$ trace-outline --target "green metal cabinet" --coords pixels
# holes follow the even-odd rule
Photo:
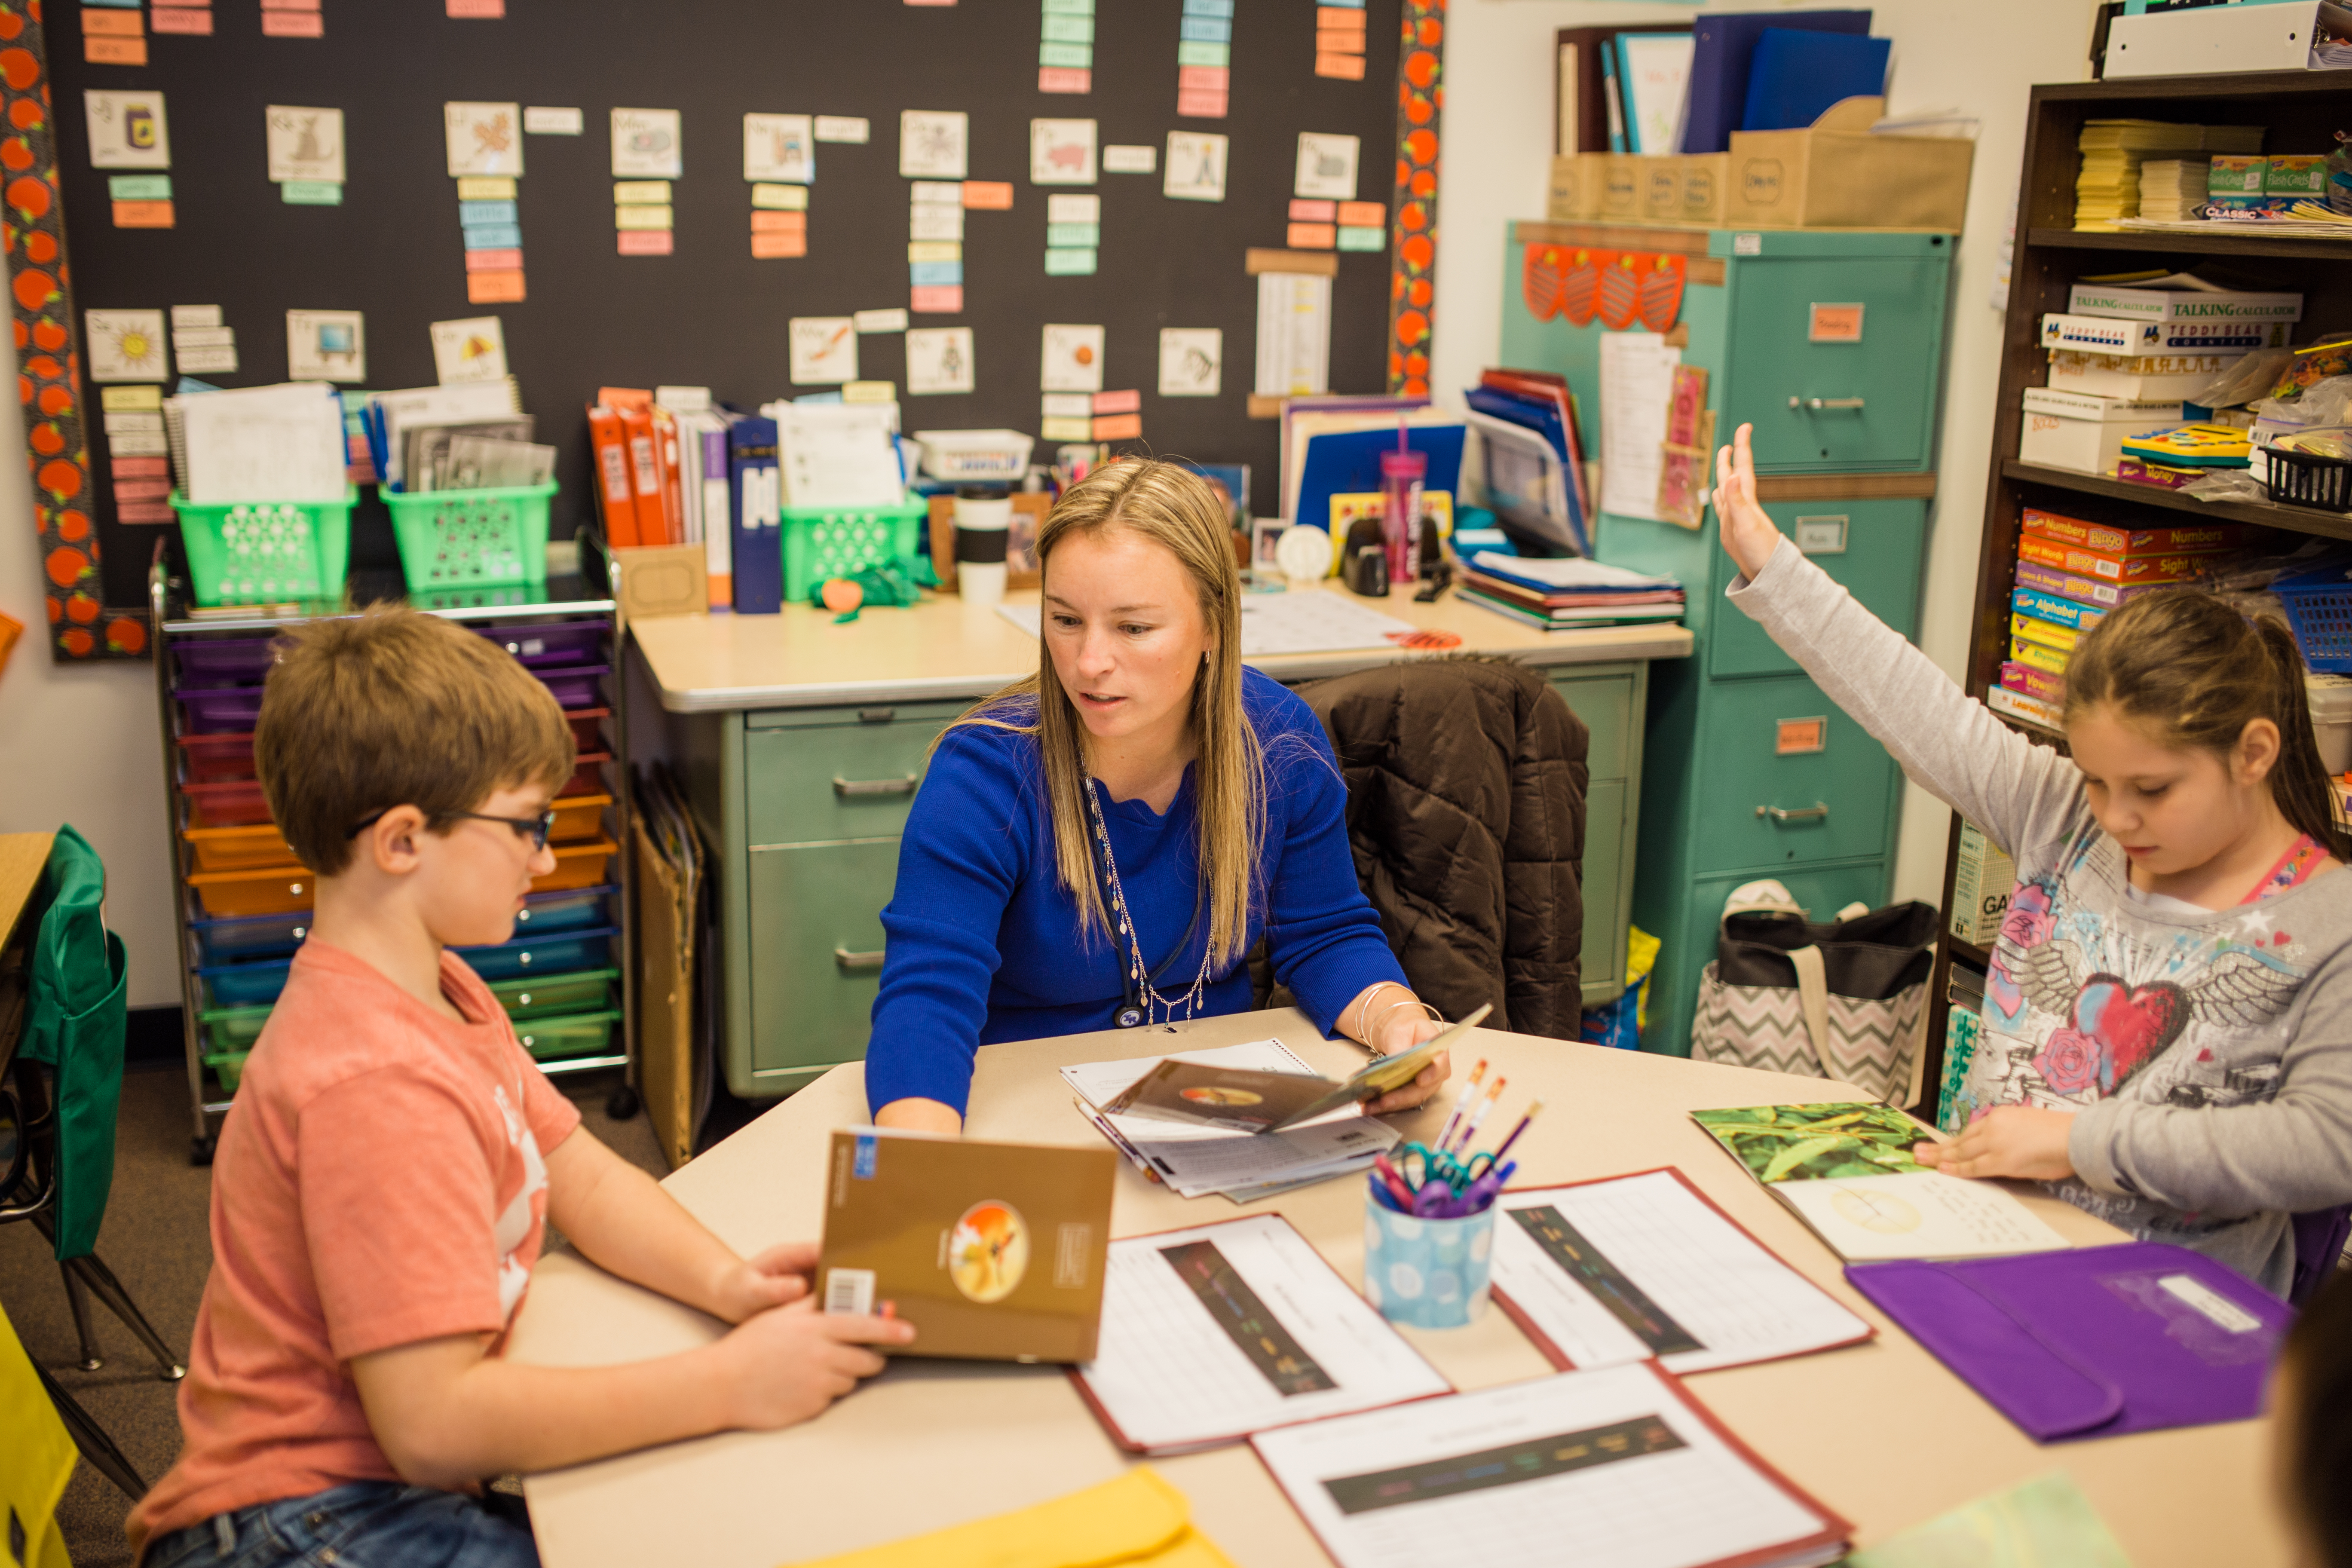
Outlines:
[[[1916,635],[1953,244],[1947,235],[1656,230],[1656,248],[1690,256],[1680,323],[1684,363],[1706,367],[1720,441],[1743,422],[1755,424],[1757,460],[1776,523],[1863,604],[1905,637]],[[1888,896],[1902,780],[1895,763],[1722,594],[1735,575],[1709,510],[1700,530],[1603,513],[1597,534],[1602,560],[1678,577],[1686,586],[1696,657],[1657,669],[1647,706],[1647,761],[1640,788],[1634,922],[1661,939],[1643,1048],[1685,1055],[1700,972],[1712,958],[1724,897],[1744,880],[1778,877],[1818,919],[1855,900],[1876,906]],[[1535,319],[1519,287],[1524,244],[1576,243],[1552,226],[1521,226],[1508,246],[1500,363],[1565,374],[1578,395],[1589,447],[1601,450],[1600,325]],[[1643,247],[1621,227],[1609,243],[1633,252]]]
[[[968,702],[955,701],[771,709],[676,716],[671,730],[689,802],[717,855],[727,1042],[723,1061],[729,1089],[744,1098],[774,1098],[865,1054],[885,946],[880,914],[894,891],[899,839],[934,739]],[[1648,665],[1640,661],[1553,667],[1549,682],[1590,729],[1583,999],[1593,1006],[1621,995],[1633,887],[1633,837],[1639,818]]]

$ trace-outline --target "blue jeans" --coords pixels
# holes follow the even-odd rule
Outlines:
[[[337,1568],[538,1568],[540,1559],[530,1532],[491,1514],[477,1500],[463,1494],[391,1482],[353,1482],[311,1495],[257,1505],[216,1516],[154,1541],[144,1556],[144,1568],[278,1568],[282,1564],[326,1564]]]

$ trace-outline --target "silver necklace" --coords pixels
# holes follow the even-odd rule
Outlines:
[[[1174,1022],[1177,1005],[1182,1005],[1187,1020],[1194,1016],[1204,994],[1212,944],[1204,942],[1202,963],[1191,988],[1172,999],[1160,993],[1152,984],[1140,946],[1135,921],[1126,903],[1105,819],[1093,780],[1087,779],[1085,785],[1093,826],[1109,886],[1112,918],[1127,946],[1128,985],[1123,986],[1123,1001],[1113,1018],[1119,1027],[1133,1027],[1155,1022]],[[1160,1019],[1153,1019],[1153,1007],[1160,1009]]]

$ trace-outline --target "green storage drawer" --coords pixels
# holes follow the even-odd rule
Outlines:
[[[1746,681],[1712,708],[1701,730],[1698,764],[1714,782],[1693,825],[1696,868],[1706,871],[1769,867],[1884,855],[1888,842],[1895,764],[1885,750],[1806,677]],[[1815,722],[1820,750],[1781,752],[1784,727]]]
[[[1727,437],[1742,421],[1754,424],[1758,468],[1780,473],[1915,470],[1927,467],[1934,448],[1934,420],[1950,246],[1913,256],[1763,257],[1743,261],[1730,270],[1726,384],[1717,397],[1720,433]]]
[[[751,1078],[772,1092],[782,1092],[833,1066],[864,1058],[885,942],[879,915],[895,888],[898,839],[751,850],[748,859]]]
[[[1771,502],[1764,508],[1786,535],[1885,623],[1907,639],[1916,636],[1927,502],[1912,499]],[[1727,552],[1716,550],[1712,592],[1719,610],[1705,651],[1709,673],[1717,678],[1796,674],[1800,668],[1749,616],[1720,597],[1739,572]]]
[[[274,1003],[257,1005],[205,1009],[197,1016],[207,1045],[215,1053],[241,1055],[251,1048],[273,1008]]]
[[[1590,778],[1596,780],[1625,778],[1629,766],[1629,734],[1633,721],[1632,706],[1634,679],[1631,674],[1614,674],[1606,676],[1554,678],[1549,684],[1590,731],[1588,763]]]
[[[605,968],[534,976],[492,984],[490,990],[520,1029],[521,1020],[601,1009],[610,998],[610,982],[620,974],[618,968]]]
[[[858,709],[790,710],[790,723],[761,724],[770,715],[751,714],[744,737],[746,822],[751,847],[816,843],[894,836],[901,832],[933,741],[962,705],[925,705],[921,710],[882,708],[864,711],[890,717],[861,721]]]
[[[1653,979],[1649,1032],[1644,1035],[1642,1048],[1678,1056],[1689,1055],[1688,1032],[1703,969],[1715,959],[1723,906],[1731,891],[1747,882],[1767,877],[1780,881],[1814,921],[1828,921],[1848,902],[1860,901],[1875,906],[1884,900],[1886,868],[1883,860],[1863,863],[1748,872],[1699,880],[1691,887],[1679,929],[1659,933],[1664,940]]]
[[[614,1008],[599,1011],[517,1021],[516,1026],[519,1041],[534,1058],[544,1060],[604,1054],[612,1047],[612,1028],[622,1014]]]

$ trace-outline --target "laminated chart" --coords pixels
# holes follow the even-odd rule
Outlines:
[[[806,215],[814,171],[814,126],[812,115],[753,113],[744,114],[743,178],[751,185],[751,255],[756,259],[798,258],[807,254]]]
[[[682,174],[682,113],[677,110],[615,109],[611,111],[611,162],[618,255],[642,257],[673,255],[675,221],[672,182]]]
[[[1095,18],[1095,0],[1042,0],[1041,37],[1037,89],[1042,93],[1090,93]]]
[[[522,115],[518,103],[455,101],[444,103],[446,170],[457,184],[469,303],[519,303],[527,298],[519,212],[519,180],[523,171]]]
[[[1177,112],[1181,117],[1225,119],[1228,111],[1231,43],[1234,0],[1183,0],[1178,47],[1179,78]]]

